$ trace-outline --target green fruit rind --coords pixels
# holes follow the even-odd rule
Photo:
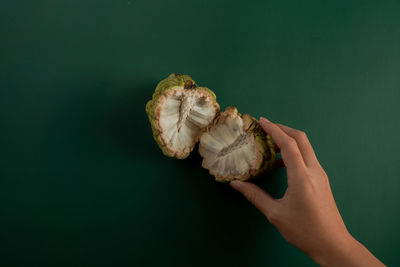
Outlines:
[[[272,140],[270,136],[266,134],[263,134],[263,136],[258,136],[257,135],[256,140],[263,148],[262,152],[264,156],[264,159],[257,173],[254,174],[254,176],[257,176],[263,173],[272,169],[276,160],[276,153]]]
[[[251,176],[257,176],[270,170],[273,169],[276,158],[276,151],[275,151],[271,136],[265,133],[258,121],[252,116],[248,114],[245,114],[241,116],[247,127],[246,131],[252,133],[257,144],[258,144],[258,148],[262,155],[258,163],[259,165],[251,172]]]
[[[255,139],[262,149],[260,151],[262,152],[263,156],[263,160],[261,163],[260,167],[257,172],[252,175],[256,176],[265,172],[272,169],[276,160],[276,151],[275,151],[271,136],[265,133],[261,127],[258,121],[254,118],[253,117],[254,123],[254,128],[255,129],[251,130],[255,132]]]
[[[248,114],[242,115],[247,117],[252,121],[247,131],[249,132],[253,132],[256,143],[259,145],[259,149],[263,156],[260,160],[257,167],[251,174],[253,176],[258,176],[272,169],[276,160],[276,151],[275,151],[271,136],[265,133],[261,127],[259,123],[255,118]]]

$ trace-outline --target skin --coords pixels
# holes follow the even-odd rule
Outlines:
[[[255,184],[236,180],[229,183],[232,187],[243,194],[251,203],[255,205],[278,230],[288,242],[302,251],[321,266],[385,266],[348,232],[336,205],[330,186],[328,177],[324,170],[321,166],[305,133],[281,124],[271,122],[264,118],[260,118],[260,123],[265,132],[271,135],[282,156],[282,162],[287,169],[288,188],[282,199],[274,199]]]

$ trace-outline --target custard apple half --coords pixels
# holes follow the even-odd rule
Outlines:
[[[161,81],[157,86],[152,98],[146,105],[146,109],[152,128],[154,138],[165,155],[182,159],[188,156],[198,141],[203,129],[211,123],[219,112],[219,106],[216,100],[215,94],[208,88],[197,86],[190,76],[178,74],[171,74],[169,77]]]
[[[276,155],[271,137],[264,132],[256,119],[247,114],[243,115],[239,114],[235,107],[228,107],[225,111],[219,114],[219,115],[200,137],[199,152],[203,158],[203,167],[209,170],[210,174],[215,175],[216,181],[225,182],[233,180],[246,180],[253,176],[256,176],[273,167]]]

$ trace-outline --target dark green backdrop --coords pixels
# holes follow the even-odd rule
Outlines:
[[[217,1],[109,0],[49,1],[1,1],[0,9],[0,266],[13,266],[313,266],[313,262],[286,242],[259,212],[226,185],[217,184],[200,165],[200,158],[196,154],[182,161],[164,157],[154,142],[144,109],[158,81],[172,72],[189,73],[198,83],[214,90],[222,107],[235,104],[241,112],[268,118],[306,131],[328,175],[340,210],[351,233],[388,265],[399,265],[400,139],[400,1]],[[257,183],[276,197],[285,191],[285,170],[277,170]]]

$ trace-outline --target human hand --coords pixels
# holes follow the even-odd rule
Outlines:
[[[267,218],[278,230],[287,241],[308,255],[317,263],[324,266],[384,266],[381,262],[377,259],[362,245],[349,234],[338,210],[331,190],[328,177],[318,160],[312,147],[305,133],[280,124],[273,123],[262,117],[260,123],[265,132],[271,135],[275,143],[279,147],[283,162],[287,169],[287,177],[288,187],[282,199],[274,199],[255,184],[236,180],[231,182],[231,186],[240,192],[264,214]]]

